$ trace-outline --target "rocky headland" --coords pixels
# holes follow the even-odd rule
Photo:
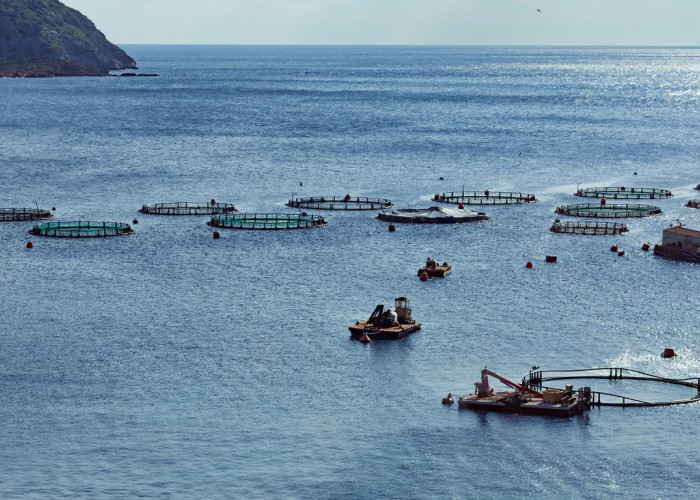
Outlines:
[[[57,0],[1,0],[0,5],[0,77],[102,76],[108,76],[110,70],[119,70],[137,67],[135,60],[114,44],[110,43],[88,18],[76,10],[66,6]]]

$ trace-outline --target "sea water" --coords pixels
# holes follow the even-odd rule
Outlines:
[[[439,404],[447,393],[468,395],[484,366],[517,381],[535,364],[547,369],[623,366],[669,377],[700,376],[698,265],[662,260],[639,247],[660,242],[662,229],[678,222],[700,229],[700,211],[683,207],[700,180],[700,51],[687,48],[381,47],[126,46],[149,78],[4,79],[0,81],[0,197],[2,207],[56,207],[55,220],[139,221],[133,235],[101,239],[30,238],[31,222],[0,224],[0,284],[0,495],[4,498],[118,497],[335,498],[525,498],[689,497],[700,487],[700,406],[596,409],[571,419],[476,413]],[[140,205],[174,201],[234,203],[241,212],[298,212],[283,206],[293,196],[366,196],[392,199],[398,208],[430,207],[433,194],[465,189],[533,193],[537,204],[480,208],[492,216],[489,222],[457,225],[399,225],[393,234],[371,213],[327,212],[328,227],[285,231],[222,231],[215,240],[205,218],[139,215]],[[550,233],[557,205],[593,201],[572,196],[578,185],[670,188],[674,198],[646,201],[663,209],[661,216],[628,220],[629,234],[609,238]],[[350,340],[347,326],[405,295],[423,330],[399,341],[364,344]],[[690,389],[587,380],[594,389],[659,400],[693,396]],[[428,257],[452,264],[449,277],[421,283],[415,273]],[[680,354],[669,361],[659,356],[666,346]],[[621,257],[608,249],[615,243],[627,252]],[[546,254],[557,255],[558,263],[545,264]]]

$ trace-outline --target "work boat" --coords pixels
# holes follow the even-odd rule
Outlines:
[[[547,389],[540,392],[526,386],[511,381],[486,368],[481,371],[481,382],[475,382],[475,393],[468,396],[463,396],[458,399],[458,407],[475,410],[481,410],[512,413],[566,417],[582,413],[589,408],[590,398],[590,389],[574,392],[572,385],[567,385],[565,390]],[[489,375],[515,390],[495,392],[489,385],[488,379]]]
[[[418,277],[425,273],[430,278],[440,277],[444,277],[451,272],[451,267],[446,261],[440,264],[434,260],[428,258],[425,265],[418,270]]]
[[[404,297],[395,298],[395,309],[390,308],[384,311],[384,304],[377,305],[375,309],[367,321],[359,321],[354,324],[349,326],[352,338],[355,338],[366,341],[371,340],[392,340],[401,338],[420,329],[422,324],[413,320],[409,304],[411,299]]]

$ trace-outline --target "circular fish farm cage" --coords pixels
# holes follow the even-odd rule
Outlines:
[[[214,227],[223,228],[239,229],[270,230],[299,229],[324,226],[328,224],[323,217],[316,215],[294,214],[272,213],[238,213],[233,215],[223,216],[213,216],[207,224]]]
[[[644,217],[661,214],[662,212],[658,206],[635,204],[604,204],[578,204],[562,205],[556,208],[555,212],[563,215],[579,217],[602,218],[635,218]]]
[[[48,219],[54,216],[49,210],[47,210],[32,208],[0,208],[0,222],[16,221],[37,220]]]
[[[687,202],[685,206],[692,208],[700,208],[700,199],[692,199]]]
[[[78,221],[57,221],[38,224],[35,224],[29,233],[39,236],[75,238],[100,237],[118,236],[132,233],[133,231],[130,225],[126,223],[112,222]]]
[[[628,231],[627,225],[621,223],[603,222],[587,222],[576,221],[574,222],[556,222],[551,226],[550,231],[558,233],[587,235],[619,235]]]
[[[464,209],[456,209],[441,207],[432,207],[427,209],[400,209],[380,212],[377,216],[378,219],[389,222],[408,223],[430,223],[439,224],[462,223],[478,222],[491,219],[484,212],[476,212]]]
[[[361,197],[351,197],[347,195],[343,197],[313,197],[293,198],[286,203],[287,206],[295,208],[302,208],[320,210],[336,210],[359,211],[375,210],[387,208],[393,206],[392,201],[388,199]]]
[[[224,214],[237,212],[233,204],[212,202],[206,203],[174,202],[172,203],[157,203],[153,205],[143,205],[139,212],[147,214],[168,215],[207,215]]]
[[[581,197],[605,198],[614,199],[663,199],[673,197],[671,191],[663,189],[653,188],[642,188],[626,187],[594,187],[582,189],[578,189],[574,195]]]
[[[452,192],[446,192],[437,194],[433,197],[433,201],[445,203],[469,205],[503,205],[533,203],[537,201],[535,195],[531,194],[515,192],[491,192],[487,190],[486,191]]]
[[[694,378],[678,379],[662,377],[627,368],[589,368],[591,369],[567,370],[548,370],[532,371],[522,379],[522,384],[532,388],[543,389],[551,389],[546,386],[546,382],[580,379],[630,380],[656,382],[689,387],[695,390],[695,394],[689,398],[673,400],[655,401],[646,401],[626,396],[596,391],[591,391],[591,406],[631,407],[646,407],[679,405],[692,403],[700,401],[700,378]]]

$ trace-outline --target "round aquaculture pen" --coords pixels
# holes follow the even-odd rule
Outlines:
[[[522,384],[533,389],[552,389],[546,386],[547,382],[579,379],[630,380],[655,382],[689,387],[696,393],[689,398],[658,401],[647,401],[632,397],[596,391],[590,391],[591,399],[589,403],[593,406],[642,407],[667,406],[692,403],[700,401],[700,378],[694,378],[679,379],[662,377],[627,368],[589,368],[591,369],[568,370],[540,370],[531,372],[523,378]]]
[[[15,221],[37,220],[48,219],[54,216],[49,210],[44,210],[36,208],[0,208],[0,222]]]
[[[36,224],[29,233],[39,236],[76,238],[99,237],[118,236],[132,233],[133,231],[129,224],[125,223],[113,222],[79,221],[58,221]]]
[[[532,203],[537,201],[534,194],[521,193],[517,192],[491,192],[487,190],[486,191],[448,192],[437,194],[433,197],[433,201],[447,203],[469,205],[500,205],[517,204]]]
[[[380,212],[377,217],[378,219],[389,222],[410,223],[435,223],[440,224],[477,222],[491,219],[484,212],[476,212],[465,209],[456,209],[441,207],[432,207],[427,209],[400,209]]]
[[[321,210],[340,210],[357,211],[376,210],[386,208],[393,206],[392,201],[388,199],[361,197],[350,197],[350,195],[346,195],[342,197],[313,197],[293,198],[286,203],[287,206],[295,208],[301,208]]]
[[[143,205],[139,212],[147,214],[170,215],[205,215],[224,214],[236,212],[234,205],[227,203],[219,203],[212,201],[213,202],[205,203],[175,202],[169,203],[157,203],[153,205]]]
[[[614,199],[662,199],[672,197],[671,191],[663,189],[653,188],[645,188],[623,187],[594,187],[582,189],[578,189],[574,195],[581,197],[605,198]]]
[[[563,215],[580,217],[601,218],[633,218],[644,217],[661,214],[662,212],[658,206],[634,204],[603,204],[602,199],[600,204],[578,204],[562,205],[556,208],[555,212]]]
[[[700,199],[692,199],[687,202],[685,206],[692,208],[700,208]]]
[[[328,225],[323,217],[316,215],[294,214],[272,213],[238,213],[233,215],[223,216],[213,216],[207,224],[211,226],[220,228],[243,229],[266,230],[301,229]]]
[[[621,223],[603,222],[591,222],[585,221],[583,222],[578,221],[574,222],[556,222],[551,226],[550,231],[558,233],[589,235],[619,235],[628,231],[627,225]]]

